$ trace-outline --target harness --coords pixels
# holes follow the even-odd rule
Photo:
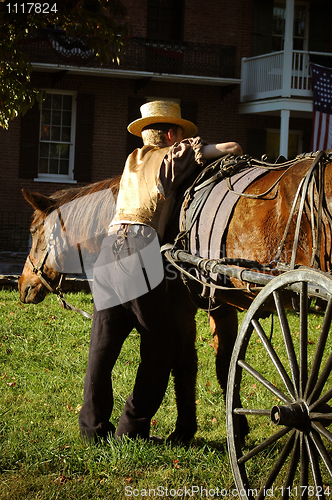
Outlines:
[[[298,186],[284,232],[277,250],[277,254],[273,261],[262,265],[256,262],[236,258],[206,259],[197,257],[196,267],[204,277],[208,277],[215,265],[234,265],[248,268],[253,267],[264,272],[270,272],[274,270],[282,271],[296,268],[296,257],[298,252],[301,222],[305,211],[306,200],[309,206],[311,223],[312,245],[311,267],[317,268],[319,267],[324,215],[328,222],[330,233],[332,232],[332,217],[328,209],[324,189],[324,176],[327,163],[331,160],[332,154],[319,151],[315,153],[305,153],[298,155],[295,159],[279,164],[271,164],[245,156],[238,157],[226,156],[210,165],[199,175],[185,193],[180,224],[180,231],[176,237],[173,244],[164,245],[161,250],[165,252],[165,257],[181,272],[182,278],[186,283],[185,276],[195,280],[205,287],[226,290],[247,290],[248,287],[241,288],[227,287],[201,280],[177,264],[177,256],[180,251],[189,251],[189,234],[199,216],[206,201],[214,186],[222,180],[226,179],[228,190],[240,197],[245,197],[255,199],[263,199],[277,187],[283,177],[291,167],[300,162],[310,159],[314,160],[312,164]],[[232,176],[235,172],[252,167],[257,167],[269,171],[281,171],[280,176],[264,193],[255,194],[235,191],[232,185]],[[290,264],[279,263],[285,246],[291,223],[298,206],[298,211]],[[316,187],[318,202],[316,207],[314,197]],[[196,196],[199,191],[203,192],[201,196]]]

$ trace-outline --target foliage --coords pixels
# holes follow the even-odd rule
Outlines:
[[[28,57],[19,47],[19,43],[34,36],[38,29],[48,29],[54,27],[63,29],[66,35],[79,38],[88,48],[92,49],[102,65],[111,59],[119,61],[120,53],[125,46],[129,28],[128,19],[125,7],[120,0],[95,0],[100,7],[99,13],[95,13],[89,9],[89,5],[94,2],[84,0],[55,0],[48,3],[49,7],[46,12],[40,12],[36,6],[45,4],[22,2],[14,3],[0,2],[0,97],[0,125],[7,129],[9,121],[21,113],[23,114],[42,98],[42,93],[31,85],[31,78],[32,67]],[[7,6],[11,5],[11,12]]]

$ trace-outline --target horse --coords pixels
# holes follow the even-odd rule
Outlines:
[[[229,172],[222,176],[207,196],[200,210],[185,229],[183,225],[190,199],[195,197],[190,184],[184,201],[165,233],[165,241],[175,242],[204,258],[226,257],[231,260],[254,262],[258,267],[273,262],[292,263],[294,252],[297,264],[309,266],[315,263],[323,270],[329,271],[331,267],[331,231],[328,213],[332,213],[332,168],[330,158],[318,175],[316,167],[319,163],[314,155],[304,155],[291,162],[278,166],[241,158],[229,163],[238,165],[245,170],[254,163],[261,172],[240,194],[235,191]],[[214,347],[217,377],[222,389],[226,393],[230,360],[238,329],[237,309],[247,310],[258,291],[232,277],[227,287],[218,287],[218,278],[212,275],[198,282],[194,280],[168,279],[168,285],[179,333],[177,355],[173,369],[178,414],[175,429],[169,438],[189,441],[197,431],[195,397],[195,385],[197,370],[196,336],[195,315],[198,307],[208,309]],[[59,285],[60,273],[50,263],[47,255],[44,228],[46,218],[64,205],[93,193],[108,190],[116,197],[119,180],[115,179],[96,183],[88,186],[61,191],[49,197],[24,191],[25,198],[35,209],[31,227],[32,247],[19,280],[20,300],[26,303],[37,303],[43,300],[48,290],[38,277],[42,274],[53,289]],[[299,218],[301,202],[298,197],[308,173],[311,181],[319,177],[324,187],[323,210],[320,210],[318,247],[312,223],[312,212],[308,207],[308,192],[303,199],[303,212]],[[218,222],[223,212],[217,190],[225,183],[236,199],[221,235]],[[105,230],[112,216],[109,212],[105,214],[101,208],[92,207],[94,218],[98,213],[99,225]],[[314,183],[310,181],[315,205],[318,195],[314,189]],[[90,207],[86,203],[86,221],[91,220]],[[219,178],[213,169],[211,177]],[[247,432],[245,423],[243,423],[243,435]],[[210,289],[215,290],[213,294],[205,292]],[[203,175],[203,184],[208,184]],[[297,244],[293,244],[295,237]]]

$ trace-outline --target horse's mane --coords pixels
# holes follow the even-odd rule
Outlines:
[[[49,198],[52,203],[44,213],[45,218],[45,227],[52,231],[53,223],[61,217],[61,223],[66,232],[67,244],[76,246],[77,242],[84,242],[104,233],[114,214],[116,198],[118,193],[119,183],[119,178],[112,178],[81,187],[70,188],[58,191],[52,194]]]
[[[114,197],[116,198],[119,188],[119,183],[120,177],[115,178],[111,178],[86,185],[81,187],[77,187],[60,190],[50,195],[50,199],[54,202],[50,207],[47,213],[47,215],[52,211],[67,203],[87,195],[108,189],[111,189]]]

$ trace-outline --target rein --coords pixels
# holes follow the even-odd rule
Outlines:
[[[76,307],[65,300],[63,292],[61,287],[65,276],[63,273],[60,276],[59,284],[54,288],[47,280],[44,273],[43,268],[46,262],[48,255],[49,251],[46,245],[43,254],[37,267],[32,261],[30,255],[28,256],[27,261],[30,266],[32,271],[49,291],[57,296],[57,298],[62,308],[76,312],[89,319],[94,318],[91,314],[81,309]]]
[[[318,151],[316,157],[306,174],[302,179],[297,190],[285,229],[284,233],[278,248],[278,253],[273,262],[278,264],[284,247],[291,223],[295,213],[298,202],[299,206],[293,244],[290,270],[295,269],[295,264],[298,248],[301,222],[303,217],[306,201],[308,202],[310,210],[312,241],[312,253],[310,266],[317,269],[319,268],[323,221],[323,213],[328,221],[330,232],[332,232],[332,218],[329,212],[326,204],[324,188],[324,177],[326,165],[329,159],[324,151]],[[318,196],[318,206],[315,213],[314,191],[315,185]]]

